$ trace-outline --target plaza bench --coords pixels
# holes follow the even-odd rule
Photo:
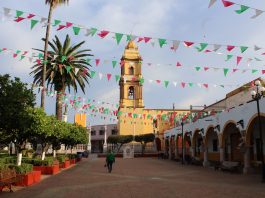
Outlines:
[[[2,191],[5,187],[9,188],[9,191],[12,192],[13,192],[12,188],[13,187],[11,186],[20,181],[20,178],[16,173],[15,169],[4,169],[6,170],[1,170],[0,173],[0,192],[2,192]]]
[[[233,172],[239,172],[240,166],[240,162],[227,161],[223,161],[220,166],[220,169],[223,171],[228,171],[232,173]]]

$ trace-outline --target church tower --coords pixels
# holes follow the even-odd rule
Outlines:
[[[138,48],[134,42],[130,41],[127,45],[125,49],[124,53],[121,59],[121,76],[119,84],[120,88],[120,108],[128,107],[137,108],[144,108],[143,98],[142,93],[142,88],[143,80],[142,76],[141,65],[142,59],[139,53]]]

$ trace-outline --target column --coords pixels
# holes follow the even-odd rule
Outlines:
[[[107,126],[105,125],[104,139],[103,150],[103,152],[107,152]]]
[[[191,154],[192,158],[195,158],[195,147],[191,147]]]
[[[89,129],[88,138],[88,142],[87,149],[90,154],[91,152],[91,128],[92,130],[91,125],[89,125]]]
[[[170,161],[172,157],[172,150],[171,146],[172,148],[171,141],[171,136],[169,139],[169,152],[168,154],[169,156]]]
[[[224,160],[224,149],[222,148],[220,148],[220,162],[223,162]]]
[[[248,145],[246,148],[246,150],[244,154],[244,166],[243,173],[245,174],[249,173],[250,165],[250,149]]]
[[[208,167],[209,166],[208,157],[208,148],[205,148],[204,153],[204,160],[203,165],[204,167]]]

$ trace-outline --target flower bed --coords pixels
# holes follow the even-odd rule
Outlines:
[[[18,176],[20,177],[20,181],[15,184],[18,186],[29,186],[34,184],[40,182],[41,176],[41,171],[32,171],[32,172],[24,174],[19,174]]]
[[[33,169],[35,171],[41,171],[41,174],[46,175],[53,175],[58,173],[60,169],[59,168],[59,164],[54,164],[56,165],[48,166],[34,166]]]

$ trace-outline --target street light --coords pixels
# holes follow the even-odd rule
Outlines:
[[[184,141],[183,132],[183,128],[184,124],[182,120],[181,124],[182,130],[182,164],[184,164]]]
[[[262,131],[262,127],[260,113],[259,100],[263,97],[265,89],[261,84],[262,83],[258,80],[256,81],[255,82],[256,88],[256,92],[255,90],[251,91],[251,93],[253,100],[255,100],[257,103],[258,118],[259,130],[261,146],[261,152],[262,168],[262,182],[265,182],[265,166],[264,162],[263,147],[263,142]]]

